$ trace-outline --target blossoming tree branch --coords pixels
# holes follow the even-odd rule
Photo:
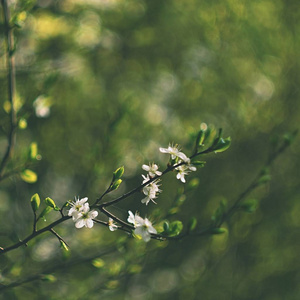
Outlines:
[[[33,222],[33,231],[28,237],[11,246],[0,249],[1,253],[7,252],[26,244],[32,239],[41,234],[47,231],[55,235],[63,246],[67,248],[66,242],[52,229],[59,224],[70,219],[74,222],[75,227],[79,229],[83,227],[92,228],[95,223],[106,226],[112,231],[121,230],[133,235],[138,238],[142,238],[145,242],[149,242],[151,238],[162,240],[170,239],[178,236],[184,226],[178,221],[172,230],[166,222],[164,225],[164,231],[159,233],[147,217],[143,218],[136,211],[134,215],[131,210],[128,210],[128,216],[127,220],[123,220],[108,211],[108,207],[126,199],[135,193],[141,193],[145,196],[140,201],[147,206],[150,202],[157,204],[158,195],[162,192],[161,185],[162,177],[167,173],[172,171],[176,173],[176,177],[180,182],[185,183],[187,175],[191,172],[197,170],[195,166],[203,167],[206,162],[195,160],[198,156],[213,152],[217,153],[222,152],[228,149],[230,145],[230,138],[222,139],[222,130],[214,137],[214,131],[207,128],[202,124],[205,128],[200,130],[197,136],[194,153],[189,157],[180,150],[178,145],[169,145],[168,148],[159,148],[160,152],[169,156],[168,164],[164,171],[159,171],[158,165],[154,163],[147,164],[142,165],[142,169],[148,173],[142,175],[142,183],[134,189],[123,195],[115,199],[102,203],[104,196],[113,191],[117,190],[122,182],[122,177],[124,173],[124,167],[118,168],[113,174],[111,182],[106,191],[90,206],[87,197],[81,198],[77,198],[73,201],[67,201],[60,209],[56,204],[54,200],[48,197],[44,201],[45,208],[41,209],[41,203],[40,196],[36,193],[31,198],[31,205],[34,217]],[[61,216],[58,220],[38,230],[37,226],[41,220],[45,220],[46,215],[52,211],[56,211]],[[108,220],[103,220],[97,219],[98,214],[98,210],[108,216]],[[204,142],[212,140],[211,146],[205,147]],[[196,227],[194,223],[189,227]]]
[[[148,207],[152,205],[160,205],[160,201],[163,201],[162,193],[168,193],[163,187],[163,177],[168,173],[172,172],[177,179],[179,184],[185,184],[188,180],[188,175],[192,173],[205,166],[205,161],[201,158],[206,155],[224,152],[230,147],[231,141],[230,137],[223,138],[222,128],[217,131],[203,122],[194,138],[194,148],[190,150],[190,156],[181,150],[178,144],[169,144],[167,148],[162,147],[158,149],[162,155],[166,156],[167,162],[165,168],[160,168],[158,164],[154,162],[140,166],[145,174],[141,174],[141,180],[135,188],[120,196],[107,201],[105,196],[118,189],[121,184],[125,168],[121,167],[113,172],[111,182],[105,191],[96,199],[90,203],[87,197],[77,197],[73,200],[66,201],[60,208],[55,201],[48,196],[41,202],[41,198],[37,192],[30,199],[33,217],[32,222],[32,230],[28,236],[12,245],[0,245],[0,255],[23,246],[40,235],[47,232],[55,236],[66,251],[69,247],[64,238],[53,229],[57,226],[68,221],[73,221],[75,228],[79,230],[84,227],[91,229],[96,225],[105,226],[112,232],[119,230],[135,238],[148,242],[152,239],[163,241],[168,240],[178,240],[190,236],[201,236],[207,234],[222,234],[227,230],[221,227],[236,211],[254,212],[257,206],[257,201],[245,199],[257,187],[269,181],[270,177],[267,170],[273,162],[290,144],[297,132],[284,137],[281,144],[274,150],[263,168],[249,185],[235,200],[231,206],[222,201],[212,216],[210,222],[204,227],[198,228],[196,218],[192,217],[186,225],[179,220],[169,222],[165,212],[163,220],[158,220],[150,216],[142,216],[130,206],[127,210],[129,214],[124,218],[118,216],[110,211],[110,207],[126,200],[135,194],[139,194],[141,203]],[[23,126],[24,121],[18,114],[15,103],[15,78],[14,53],[15,49],[13,31],[15,26],[12,22],[6,0],[1,0],[4,18],[4,33],[6,41],[8,94],[7,109],[9,116],[9,131],[7,135],[7,147],[0,163],[0,181],[18,174],[25,182],[35,182],[36,174],[27,168],[41,158],[36,143],[31,143],[29,158],[21,167],[12,168],[8,163],[12,158],[16,137],[17,128]],[[35,111],[37,117],[44,117],[49,115],[49,104],[45,97],[38,97],[34,104]],[[57,219],[51,223],[43,226],[41,221],[46,219],[50,213],[57,213]]]

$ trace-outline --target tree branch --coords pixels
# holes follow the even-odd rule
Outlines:
[[[7,47],[7,66],[8,92],[8,96],[11,108],[10,113],[10,130],[8,136],[8,145],[5,153],[0,164],[0,180],[4,174],[4,170],[8,162],[12,155],[15,143],[16,137],[15,133],[17,126],[17,121],[15,107],[15,93],[16,85],[15,74],[14,51],[15,49],[13,31],[13,27],[11,27],[9,23],[10,21],[10,11],[6,0],[1,0],[2,5],[3,9],[4,25],[4,31]]]

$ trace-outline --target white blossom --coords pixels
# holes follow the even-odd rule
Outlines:
[[[144,219],[140,217],[136,212],[135,216],[131,211],[128,211],[129,215],[128,219],[128,222],[133,224],[135,228],[134,233],[139,236],[141,236],[144,241],[146,242],[150,241],[151,237],[151,233],[154,234],[158,233],[157,232],[155,228],[153,227],[151,222],[146,218]]]
[[[128,211],[129,215],[128,219],[126,220],[130,223],[133,224],[134,227],[141,226],[139,225],[143,223],[143,218],[141,218],[136,212],[134,216],[133,213],[130,211]]]
[[[191,164],[184,164],[174,169],[178,172],[177,173],[176,178],[181,180],[184,184],[186,182],[185,177],[183,176],[188,175],[188,173],[192,171],[196,171],[196,167]]]
[[[165,153],[167,153],[171,155],[172,160],[176,159],[176,157],[180,158],[181,160],[185,162],[189,162],[190,160],[184,153],[179,151],[178,145],[172,146],[174,145],[169,144],[168,148],[159,148],[160,152]]]
[[[148,172],[150,177],[154,177],[155,175],[160,176],[162,175],[162,172],[158,171],[158,166],[154,163],[147,165],[143,164],[142,167],[142,169]]]
[[[114,231],[118,229],[118,226],[115,224],[113,219],[111,218],[109,218],[108,223],[109,229],[112,231]]]
[[[145,242],[149,242],[151,238],[151,233],[154,234],[158,233],[157,232],[155,228],[153,227],[151,222],[146,218],[145,218],[141,224],[137,227],[136,228],[134,231],[135,234],[142,237],[142,238]]]
[[[90,204],[86,203],[88,199],[87,197],[80,199],[75,197],[75,201],[70,202],[71,207],[72,206],[68,213],[68,216],[72,216],[73,221],[75,221],[79,218],[81,211],[83,211],[85,205],[89,210],[89,205]]]
[[[90,211],[90,209],[88,205],[84,205],[82,210],[80,211],[79,216],[75,223],[75,227],[77,228],[81,228],[85,226],[88,228],[92,228],[94,224],[94,223],[93,219],[97,217],[98,213],[98,212],[94,210]]]
[[[160,185],[158,185],[159,179],[153,181],[147,185],[143,187],[143,192],[146,197],[141,200],[141,202],[146,204],[147,206],[150,201],[151,201],[155,203],[155,204],[157,203],[153,200],[157,198],[156,192],[157,193],[161,192],[161,190],[159,188]],[[143,179],[144,177],[143,184],[150,180],[149,175],[146,176],[142,175]]]

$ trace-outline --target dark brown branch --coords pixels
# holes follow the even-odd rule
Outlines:
[[[27,244],[27,242],[39,235],[45,232],[50,231],[51,231],[52,228],[65,221],[71,218],[72,217],[67,216],[63,216],[65,217],[62,217],[56,221],[43,228],[39,230],[34,232],[26,238],[23,240],[9,247],[0,249],[0,255],[10,251],[19,247],[23,245]]]

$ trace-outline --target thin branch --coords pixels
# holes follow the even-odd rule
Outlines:
[[[10,11],[6,0],[1,0],[2,5],[3,9],[4,25],[4,32],[7,45],[7,67],[8,91],[8,95],[9,101],[11,105],[10,116],[10,130],[8,136],[8,145],[5,153],[0,164],[0,180],[3,175],[4,170],[8,162],[12,155],[15,143],[16,137],[17,120],[16,116],[15,105],[15,93],[16,85],[15,74],[14,49],[15,45],[14,44],[13,27],[11,27],[9,23],[10,21]]]
[[[27,242],[41,234],[45,232],[49,231],[54,227],[63,222],[69,219],[71,219],[71,217],[67,216],[63,216],[65,217],[62,217],[56,221],[43,228],[39,230],[34,232],[23,240],[9,247],[0,249],[0,255],[10,251],[19,247],[27,244]]]
[[[64,240],[52,227],[49,231],[55,235],[59,241],[60,242],[64,243],[68,248],[69,246],[65,240]]]

